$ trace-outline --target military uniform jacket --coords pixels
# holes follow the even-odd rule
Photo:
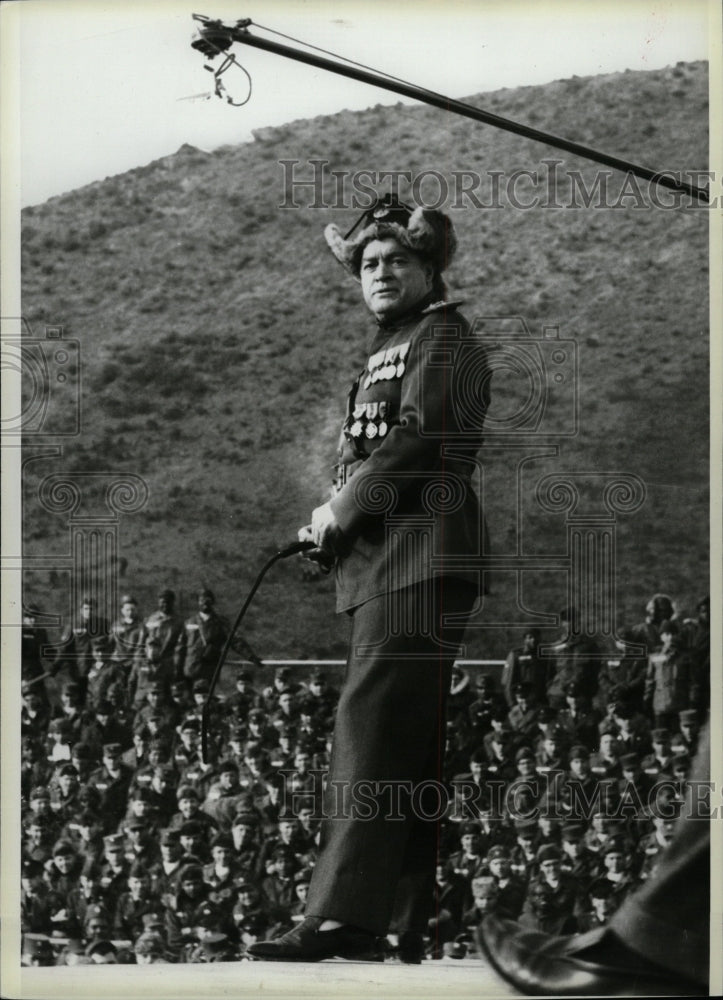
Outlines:
[[[488,399],[485,353],[480,341],[471,335],[469,325],[452,303],[441,302],[416,309],[393,324],[378,328],[371,342],[368,361],[349,392],[346,417],[340,437],[338,475],[330,506],[350,546],[336,562],[337,611],[348,610],[374,597],[444,574],[479,583],[479,573],[456,562],[445,567],[445,557],[482,555],[484,523],[478,499],[470,483]],[[388,532],[387,518],[394,518],[394,531]]]

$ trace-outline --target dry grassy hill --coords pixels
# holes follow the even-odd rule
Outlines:
[[[141,474],[151,489],[147,509],[122,521],[122,552],[128,563],[120,586],[133,590],[148,611],[160,583],[174,586],[186,611],[201,580],[213,585],[227,613],[238,604],[268,552],[291,539],[325,493],[348,382],[363,358],[365,323],[355,282],[343,277],[320,236],[328,220],[350,226],[357,213],[327,209],[279,210],[284,197],[280,160],[325,158],[331,170],[498,171],[539,168],[542,158],[564,158],[546,147],[424,107],[378,106],[261,131],[254,142],[205,153],[191,148],[23,211],[23,311],[37,333],[45,323],[60,324],[81,343],[83,430],[58,456],[25,466],[25,552],[30,556],[65,551],[66,520],[38,509],[37,481],[52,471],[115,470]],[[704,210],[655,208],[646,193],[644,209],[625,199],[619,208],[475,208],[450,206],[462,249],[450,277],[451,292],[465,298],[467,316],[523,315],[535,336],[548,324],[579,344],[581,420],[579,435],[560,444],[560,457],[534,462],[523,480],[526,550],[558,553],[564,546],[564,524],[539,509],[532,496],[538,476],[559,469],[630,471],[642,477],[649,491],[643,510],[619,522],[618,619],[639,619],[644,598],[660,588],[689,608],[708,587],[708,377],[707,218]],[[655,167],[704,170],[707,162],[707,67],[699,62],[653,72],[579,78],[475,96],[472,103]],[[258,595],[246,632],[263,657],[340,655],[347,624],[334,618],[331,581],[305,582],[296,561],[278,567]],[[497,551],[508,551],[515,538],[503,453],[490,458],[487,499],[490,530]],[[554,612],[565,599],[564,578],[530,574],[525,581],[525,604]],[[28,572],[25,589],[51,612],[67,613],[67,579]],[[484,620],[513,620],[514,582],[501,574],[491,579]],[[499,628],[475,631],[468,654],[501,656],[516,630]],[[590,189],[597,167],[570,157],[560,169],[578,169]],[[619,191],[624,178],[612,175],[611,188]]]

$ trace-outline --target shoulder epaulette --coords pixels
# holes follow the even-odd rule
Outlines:
[[[441,300],[430,304],[422,310],[422,315],[426,315],[438,311],[445,309],[454,309],[465,302],[461,300]]]

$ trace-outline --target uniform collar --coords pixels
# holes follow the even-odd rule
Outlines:
[[[406,325],[420,317],[442,309],[450,309],[455,308],[462,303],[462,300],[438,300],[431,294],[425,297],[408,311],[388,321],[383,320],[376,320],[377,325],[381,330],[392,332]]]

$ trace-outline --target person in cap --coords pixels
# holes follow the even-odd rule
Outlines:
[[[600,716],[591,706],[585,687],[580,681],[572,681],[565,687],[564,692],[566,706],[558,711],[558,724],[571,743],[582,743],[591,748],[595,746],[599,732]]]
[[[673,600],[669,595],[662,593],[655,593],[645,605],[645,617],[643,621],[636,624],[630,630],[631,641],[645,645],[644,659],[662,647],[660,632],[660,627],[663,622],[673,620],[676,616],[676,610]]]
[[[507,787],[505,794],[505,809],[512,818],[534,815],[538,812],[537,804],[547,787],[545,780],[541,778],[536,769],[535,754],[529,746],[522,746],[517,749],[514,757],[517,774]]]
[[[588,887],[594,876],[594,872],[598,864],[599,858],[588,849],[585,842],[586,824],[578,818],[566,820],[562,825],[561,832],[561,870],[574,878],[583,891]]]
[[[100,702],[106,701],[109,688],[114,684],[126,684],[126,678],[121,667],[112,660],[112,643],[109,636],[103,635],[94,639],[92,643],[92,660],[86,676],[86,690],[85,709],[90,712],[95,712]]]
[[[194,941],[194,918],[200,906],[208,900],[209,888],[204,882],[202,866],[194,863],[185,864],[179,873],[176,893],[169,899],[166,907],[165,924],[166,938],[169,949],[174,955],[179,956],[184,946]]]
[[[133,948],[136,960],[136,964],[140,965],[155,964],[167,964],[165,952],[166,947],[163,936],[159,933],[152,931],[145,931],[135,939]]]
[[[130,594],[121,595],[119,615],[111,625],[110,634],[113,661],[122,671],[123,677],[127,682],[136,659],[143,656],[146,636],[145,625],[141,616],[136,598]]]
[[[158,824],[163,828],[167,826],[177,809],[177,800],[176,791],[178,783],[178,776],[174,768],[164,761],[156,765],[151,773],[149,782],[141,787],[147,787],[150,794],[150,808]]]
[[[106,890],[101,883],[101,874],[98,859],[94,858],[86,858],[83,862],[77,887],[70,891],[66,899],[71,933],[81,936],[87,920],[88,910],[90,906],[103,904],[106,894]],[[119,887],[119,892],[123,890]]]
[[[599,779],[609,778],[614,779],[620,778],[622,774],[619,749],[617,738],[617,728],[613,723],[601,732],[597,751],[591,755],[590,760],[591,772]]]
[[[42,934],[50,934],[52,926],[50,920],[50,890],[43,876],[43,865],[28,858],[23,858],[21,865],[20,922],[20,928],[23,933]]]
[[[444,944],[453,940],[460,933],[465,903],[469,895],[469,886],[464,877],[455,873],[451,862],[449,860],[436,863],[433,899],[435,906],[433,914],[428,920],[427,935],[412,944],[399,935],[394,957],[404,964],[420,964],[427,953],[425,937],[431,938],[430,950],[432,958],[441,958]]]
[[[487,779],[497,783],[503,782],[508,783],[514,779],[517,773],[517,769],[514,761],[515,745],[514,736],[509,728],[500,727],[490,733],[490,746],[491,755],[486,772]]]
[[[153,669],[154,679],[159,679],[168,684],[172,678],[182,678],[181,651],[184,638],[184,621],[175,611],[176,594],[170,588],[163,588],[158,595],[157,609],[145,621],[146,644],[143,654],[139,653],[134,666],[134,673],[139,677],[139,669],[150,664]],[[149,656],[149,640],[153,640],[151,646],[152,660]]]
[[[178,672],[185,680],[190,689],[194,681],[201,679],[210,681],[217,664],[229,631],[229,625],[226,619],[217,612],[215,605],[215,596],[209,588],[205,587],[197,592],[197,611],[190,617],[186,619],[180,641],[178,652]],[[236,652],[246,656],[245,649],[236,648]],[[234,638],[234,646],[238,642]]]
[[[22,703],[21,714],[21,733],[23,737],[30,737],[37,741],[41,741],[46,732],[50,716],[49,702],[46,694],[44,699],[38,683],[24,683],[21,688]]]
[[[536,874],[538,870],[537,853],[539,847],[540,834],[536,819],[532,817],[512,819],[515,835],[515,842],[510,849],[510,863],[512,872],[519,877],[527,880]]]
[[[338,471],[331,500],[313,511],[310,525],[299,532],[300,539],[316,544],[309,556],[336,570],[337,610],[351,615],[353,631],[345,681],[337,710],[330,782],[409,780],[416,785],[440,777],[436,744],[444,730],[444,703],[449,690],[454,654],[480,590],[480,572],[458,563],[441,574],[432,562],[443,546],[445,557],[481,553],[485,532],[479,501],[469,484],[488,400],[487,360],[483,347],[453,303],[446,301],[443,275],[457,244],[451,222],[442,212],[408,207],[393,197],[378,200],[346,237],[332,224],[325,235],[335,257],[361,284],[363,298],[376,323],[370,338],[366,365],[351,389],[340,440]],[[343,819],[323,823],[322,848],[309,891],[306,921],[279,941],[251,946],[253,955],[280,959],[319,958],[365,951],[377,935],[393,930],[416,941],[427,929],[437,837],[436,823],[413,816],[410,805],[402,821]],[[454,504],[432,499],[442,477],[454,487]],[[434,347],[444,341],[448,352],[445,364],[435,363]],[[456,440],[456,458],[442,457],[444,443]],[[412,637],[397,625],[409,620],[420,623]],[[388,516],[394,514],[395,531],[388,530]]]
[[[613,885],[606,878],[597,878],[592,881],[587,891],[585,901],[581,907],[581,911],[578,915],[578,929],[581,934],[589,931],[598,929],[607,925],[620,902],[615,893]]]
[[[508,710],[506,705],[499,704],[489,713],[489,722],[491,727],[488,733],[482,738],[482,746],[486,759],[490,762],[494,759],[495,755],[492,744],[495,739],[495,734],[502,733],[513,743],[513,734],[508,721]]]
[[[634,629],[627,628],[622,631],[620,640],[615,641],[616,650],[614,654],[602,660],[598,677],[598,689],[593,700],[593,707],[600,712],[604,712],[612,691],[617,690],[618,696],[629,702],[638,710],[642,709],[643,695],[647,658],[640,655],[640,640]]]
[[[320,668],[315,668],[309,677],[307,689],[300,697],[300,709],[304,709],[311,715],[312,719],[325,726],[330,728],[333,723],[333,715],[338,701],[339,693],[337,689],[330,684],[326,672]]]
[[[484,871],[494,878],[497,888],[497,894],[495,912],[510,919],[518,919],[523,907],[526,894],[526,883],[524,879],[519,877],[513,873],[512,869],[510,849],[506,846],[498,844],[492,847],[486,855]]]
[[[128,794],[133,773],[121,760],[123,749],[120,744],[114,742],[104,745],[103,750],[102,766],[94,770],[88,778],[88,784],[100,793],[100,814],[103,820],[105,832],[109,832],[117,827],[125,814],[127,807]]]
[[[52,860],[45,868],[45,878],[50,888],[66,898],[68,893],[78,885],[80,872],[82,865],[71,842],[60,840],[53,845],[52,854]]]
[[[127,890],[127,881],[130,865],[125,855],[125,839],[123,835],[115,833],[104,836],[104,852],[98,866],[99,877],[104,899],[112,911],[115,906],[120,895]]]
[[[501,686],[509,710],[516,704],[514,690],[521,683],[528,684],[534,700],[541,705],[547,702],[547,686],[553,667],[553,661],[551,657],[542,658],[539,653],[541,639],[539,628],[528,628],[523,635],[521,647],[516,647],[508,653],[502,675]]]
[[[81,741],[91,747],[92,751],[99,759],[102,755],[102,747],[109,743],[119,743],[125,753],[130,746],[132,739],[132,731],[126,720],[119,717],[115,706],[107,697],[96,701],[92,709],[86,713],[87,720],[82,727],[80,737]]]
[[[616,736],[620,757],[626,753],[636,753],[643,754],[649,752],[651,747],[650,740],[650,720],[641,713],[636,712],[630,703],[623,701],[617,701],[613,710],[613,721],[616,728]]]
[[[470,887],[472,896],[472,904],[463,911],[461,922],[464,929],[470,931],[475,928],[487,913],[497,912],[497,905],[499,897],[499,890],[495,879],[488,875],[476,875],[471,881]]]
[[[644,703],[649,713],[654,717],[655,727],[674,728],[678,713],[690,707],[693,683],[690,656],[680,640],[677,622],[665,620],[659,624],[661,645],[659,650],[649,655],[644,694]]]
[[[127,880],[127,889],[119,895],[114,913],[113,930],[115,938],[134,940],[144,929],[143,917],[153,902],[153,897],[148,864],[142,861],[136,860],[130,864]]]
[[[242,666],[237,669],[235,683],[235,690],[228,698],[225,704],[232,715],[240,721],[244,720],[252,709],[259,707],[261,698],[260,693],[254,688],[254,672],[247,666]]]
[[[92,904],[87,908],[83,933],[83,937],[89,942],[89,946],[95,942],[108,940],[112,933],[112,911],[116,904],[117,897],[110,899],[107,895],[102,903]]]
[[[203,833],[204,838],[207,844],[218,832],[218,823],[211,815],[201,808],[201,797],[193,785],[184,784],[178,786],[177,796],[178,800],[178,812],[174,814],[167,828],[173,833],[177,833],[184,824],[191,822],[198,823]]]
[[[565,769],[566,756],[565,749],[567,741],[563,730],[558,725],[549,725],[537,738],[535,744],[536,751],[535,755],[536,765],[538,772],[552,776],[557,772]]]
[[[64,631],[55,651],[51,672],[55,677],[61,672],[67,679],[78,682],[81,706],[85,701],[86,678],[95,658],[93,648],[94,641],[100,637],[107,637],[109,633],[108,621],[99,613],[96,599],[89,594],[82,598],[78,614]]]
[[[479,872],[483,863],[483,854],[479,826],[474,822],[466,822],[459,825],[459,849],[449,856],[448,860],[455,873],[465,879],[467,883]]]
[[[520,740],[532,741],[538,731],[537,720],[539,713],[540,707],[535,701],[531,686],[526,683],[520,683],[514,689],[515,703],[508,713],[508,722],[510,727]]]
[[[577,608],[571,606],[562,609],[559,613],[562,636],[554,645],[551,650],[554,654],[554,667],[551,678],[547,686],[547,695],[549,703],[553,708],[565,708],[565,691],[570,682],[576,682],[580,687],[581,692],[587,699],[592,699],[597,691],[598,677],[603,651],[602,641],[595,636],[586,634],[582,628],[580,614]]]
[[[492,727],[491,722],[492,716],[505,707],[503,699],[497,691],[494,679],[489,673],[481,673],[474,679],[476,698],[468,707],[467,722],[469,729],[469,738],[475,745],[489,733]]]
[[[679,712],[678,717],[678,730],[676,736],[692,759],[696,755],[698,748],[698,742],[700,730],[700,716],[697,710],[693,708],[689,708]]]
[[[524,927],[552,934],[560,934],[572,932],[577,928],[574,915],[579,889],[576,880],[562,871],[562,855],[560,849],[553,845],[544,845],[537,850],[538,874],[530,880],[519,923]]]
[[[597,873],[598,877],[608,882],[611,886],[617,907],[639,884],[638,879],[632,874],[633,850],[633,845],[627,837],[621,834],[617,834],[608,838],[601,852],[601,861]]]

